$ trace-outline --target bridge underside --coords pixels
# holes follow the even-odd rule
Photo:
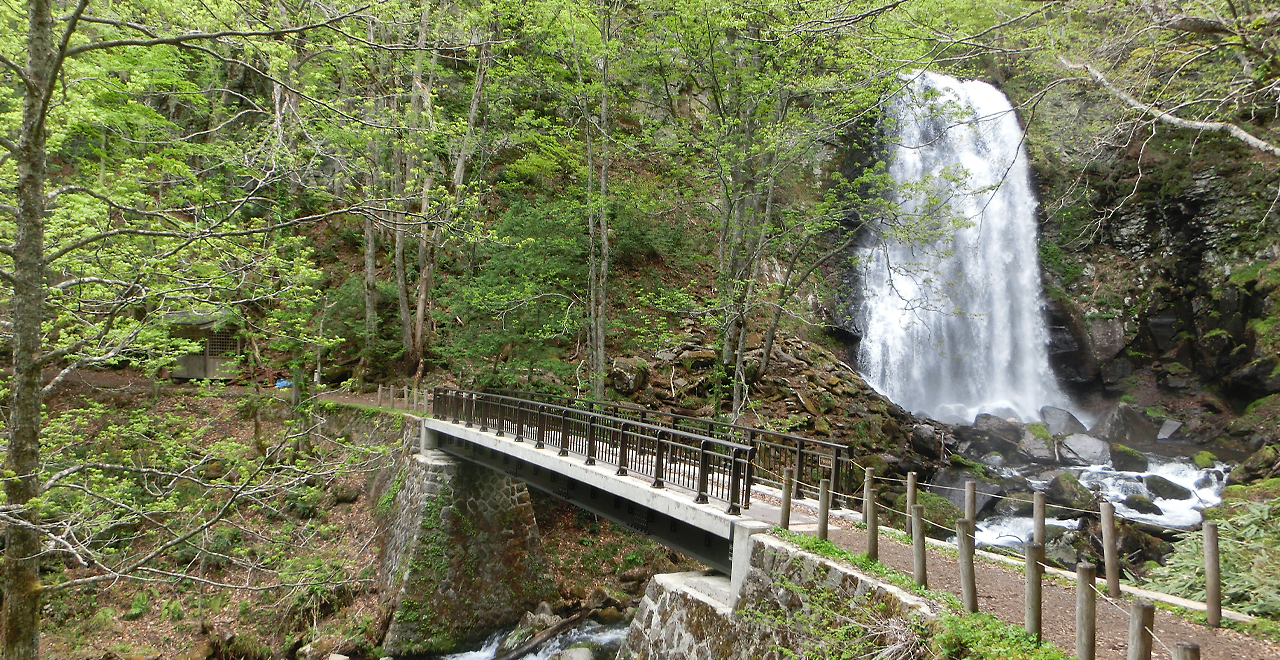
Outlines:
[[[507,474],[527,484],[631,530],[727,574],[731,570],[730,539],[686,522],[680,518],[628,498],[536,464],[525,461],[498,450],[456,436],[441,434],[438,450]]]

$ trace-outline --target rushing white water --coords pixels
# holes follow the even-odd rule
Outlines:
[[[1031,187],[1021,128],[1006,97],[989,84],[922,72],[893,103],[897,122],[889,172],[898,184],[899,220],[880,225],[876,245],[864,247],[864,296],[857,315],[862,332],[858,364],[866,381],[899,405],[942,421],[971,423],[978,412],[989,412],[1006,418],[1011,412],[1025,421],[1038,420],[1041,406],[1070,407],[1069,401],[1058,387],[1048,361],[1048,334],[1043,320],[1036,237],[1036,202]],[[905,238],[947,224],[933,212],[939,199],[948,202],[951,218],[958,218],[964,226],[923,244]]]
[[[585,644],[616,650],[627,633],[629,627],[627,623],[604,625],[588,620],[575,627],[555,637],[528,654],[522,656],[517,660],[547,660],[564,650],[576,645]],[[503,630],[491,635],[480,648],[472,650],[441,656],[441,660],[492,660],[496,657],[498,648],[510,630]]]

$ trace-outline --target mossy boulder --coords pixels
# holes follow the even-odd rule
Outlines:
[[[1272,444],[1261,448],[1229,473],[1227,480],[1227,485],[1247,484],[1254,481],[1271,477],[1277,472],[1277,467],[1280,463],[1280,445]]]
[[[1212,469],[1216,463],[1217,457],[1211,452],[1206,450],[1195,454],[1192,459],[1194,465],[1199,469],[1203,470]]]
[[[925,520],[936,524],[925,524],[927,536],[942,538],[950,535],[950,530],[955,529],[955,520],[964,516],[963,511],[949,500],[934,493],[920,490],[917,494],[917,504],[922,505]]]
[[[1088,488],[1084,486],[1074,474],[1065,472],[1054,477],[1046,489],[1046,501],[1060,506],[1083,510],[1093,510],[1095,506],[1095,496]]]
[[[1147,488],[1156,498],[1174,500],[1184,500],[1192,497],[1192,491],[1161,476],[1157,475],[1147,475],[1143,480]]]
[[[1140,513],[1151,515],[1163,515],[1163,510],[1149,498],[1139,494],[1130,494],[1123,502],[1125,506]]]
[[[1115,443],[1110,446],[1112,464],[1115,470],[1131,472],[1145,472],[1149,467],[1149,462],[1146,456],[1140,452],[1123,444]]]

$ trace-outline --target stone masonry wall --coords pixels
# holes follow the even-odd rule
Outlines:
[[[751,567],[735,605],[731,609],[687,587],[685,577],[693,574],[657,576],[651,581],[620,650],[618,660],[782,660],[798,655],[812,655],[815,645],[841,645],[866,644],[870,649],[894,645],[921,645],[940,607],[891,585],[762,533],[753,537]],[[842,625],[852,626],[842,631],[837,629]]]
[[[378,570],[379,586],[390,621],[381,647],[390,657],[451,652],[464,643],[482,638],[494,629],[517,621],[522,614],[553,595],[554,587],[526,486],[506,475],[432,449],[418,453],[418,417],[330,404],[320,411],[323,432],[366,446],[386,445],[389,453],[371,479],[367,501],[374,503],[381,560]]]

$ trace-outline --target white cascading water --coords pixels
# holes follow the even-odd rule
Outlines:
[[[892,105],[897,125],[889,172],[902,191],[918,183],[949,202],[952,215],[964,223],[960,229],[926,245],[891,239],[894,230],[882,225],[879,240],[863,249],[864,296],[857,315],[862,332],[858,358],[859,369],[869,384],[905,409],[943,421],[971,423],[977,413],[1016,414],[1023,422],[1037,420],[1041,406],[1069,407],[1069,402],[1056,383],[1048,361],[1048,334],[1043,320],[1036,236],[1036,201],[1031,188],[1022,131],[1007,97],[990,85],[927,72],[918,75]],[[900,219],[925,216],[930,201],[918,192],[899,192]],[[950,183],[959,172],[964,182]]]

